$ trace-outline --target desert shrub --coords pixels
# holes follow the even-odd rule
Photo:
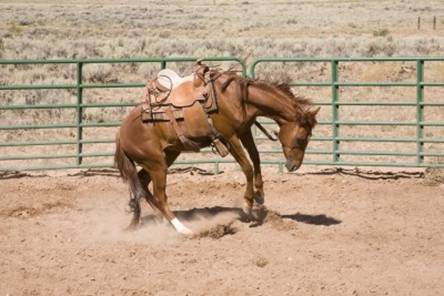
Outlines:
[[[113,66],[109,64],[100,64],[98,65],[88,65],[84,72],[85,73],[86,81],[94,83],[114,83],[118,82],[117,74]]]
[[[373,36],[378,37],[382,37],[386,36],[391,32],[387,29],[383,28],[381,29],[377,29],[373,31]]]

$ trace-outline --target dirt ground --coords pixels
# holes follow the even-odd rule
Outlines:
[[[142,227],[134,232],[123,231],[130,217],[125,211],[128,195],[126,186],[111,172],[71,176],[62,175],[13,178],[3,177],[0,183],[0,294],[6,295],[322,295],[440,295],[444,289],[444,184],[424,179],[422,173],[362,173],[350,170],[335,173],[331,170],[310,170],[297,174],[278,174],[272,169],[265,171],[266,206],[270,210],[263,224],[259,225],[238,220],[244,181],[240,172],[232,170],[217,176],[193,174],[170,174],[168,189],[170,204],[185,224],[196,232],[192,238],[176,234],[169,225],[154,220],[150,209],[144,206]]]

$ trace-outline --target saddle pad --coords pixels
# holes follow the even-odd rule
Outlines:
[[[193,76],[191,75],[184,77],[182,77],[179,75],[174,71],[170,69],[164,69],[160,71],[159,71],[157,75],[157,80],[161,86],[167,89],[173,89],[175,88],[184,82],[193,80]]]

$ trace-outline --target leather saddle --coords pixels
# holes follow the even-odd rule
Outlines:
[[[216,130],[213,126],[209,115],[218,111],[216,92],[215,93],[213,82],[209,76],[209,68],[200,62],[197,62],[195,72],[191,76],[182,77],[172,70],[168,69],[161,70],[156,77],[147,84],[141,117],[143,122],[170,122],[178,137],[186,150],[199,151],[202,145],[202,139],[206,139],[210,141],[222,157],[227,155],[228,151],[225,145],[226,141]]]

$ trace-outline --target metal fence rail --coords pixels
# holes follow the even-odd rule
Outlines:
[[[425,107],[444,107],[444,98],[438,102],[429,102],[424,99],[426,88],[444,88],[444,82],[424,81],[425,63],[444,62],[444,57],[419,57],[417,58],[262,58],[254,60],[250,68],[250,76],[255,79],[260,73],[257,66],[278,63],[292,64],[319,63],[329,64],[331,75],[329,81],[313,82],[294,81],[290,84],[294,87],[309,87],[328,88],[330,93],[328,100],[314,103],[330,110],[331,120],[321,120],[318,125],[331,127],[332,132],[331,136],[321,136],[314,134],[312,141],[327,143],[330,149],[307,149],[307,155],[327,155],[330,160],[311,160],[309,156],[304,163],[316,165],[402,167],[444,167],[444,162],[427,162],[427,157],[444,157],[444,153],[427,151],[423,146],[428,143],[444,144],[444,137],[425,136],[424,127],[444,128],[444,120],[434,121],[425,120]],[[111,167],[111,162],[101,163],[85,163],[83,158],[111,157],[113,152],[85,152],[84,146],[91,144],[107,144],[115,142],[112,133],[108,139],[85,138],[84,129],[96,127],[118,127],[120,121],[87,122],[83,119],[84,111],[91,108],[132,107],[133,103],[124,102],[98,103],[84,103],[84,90],[96,88],[142,88],[146,83],[85,83],[83,67],[87,64],[148,63],[158,64],[163,69],[170,63],[186,62],[191,63],[198,59],[192,57],[179,58],[102,59],[88,60],[0,60],[0,65],[28,65],[65,64],[75,65],[76,72],[74,84],[43,84],[39,85],[29,84],[0,84],[0,113],[9,110],[56,109],[67,109],[75,111],[75,122],[30,125],[16,124],[0,124],[0,132],[13,132],[21,130],[75,129],[75,139],[42,140],[34,141],[8,141],[0,142],[0,148],[70,145],[76,147],[75,153],[43,154],[18,154],[10,155],[0,154],[0,170],[34,170]],[[409,62],[415,64],[416,80],[411,82],[353,82],[341,80],[340,65],[350,62],[372,63],[377,62]],[[75,92],[77,102],[69,104],[9,105],[4,103],[1,91],[12,90],[47,90],[49,89],[63,89]],[[354,107],[352,106],[408,107],[416,109],[416,116],[406,121],[374,121],[341,120],[341,107]],[[354,87],[387,87],[414,88],[416,92],[416,102],[403,101],[398,102],[386,101],[341,101],[341,90]],[[339,131],[347,126],[401,126],[417,128],[415,137],[364,136],[345,136]],[[344,149],[342,143],[416,143],[416,150],[400,152],[384,150],[370,151],[360,151]],[[367,161],[347,161],[342,158],[347,155],[361,156],[414,157],[415,161],[397,161],[389,162]],[[1,161],[30,161],[39,159],[68,159],[61,165],[50,165],[2,166]],[[177,164],[213,164],[215,172],[219,170],[219,164],[232,163],[234,160],[214,158],[206,159],[180,160]],[[284,160],[280,149],[260,148],[261,154],[278,156],[271,160],[267,159],[263,161],[264,164],[277,165],[283,170]],[[203,60],[214,62],[236,62],[242,67],[242,74],[246,76],[246,65],[237,57],[211,57]],[[256,135],[256,140],[260,141],[263,137]],[[271,123],[265,119],[264,124]]]

